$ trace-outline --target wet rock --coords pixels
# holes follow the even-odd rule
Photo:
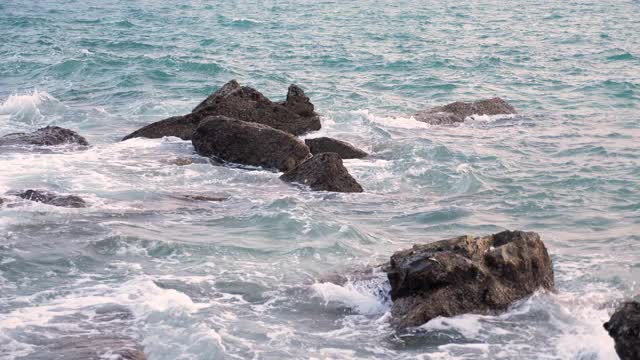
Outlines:
[[[552,262],[538,233],[517,231],[505,231],[500,233],[483,237],[464,236],[425,244],[418,244],[409,249],[394,253],[385,269],[391,286],[392,310],[392,324],[399,328],[418,326],[438,316],[450,317],[466,313],[490,313],[505,309],[515,301],[530,295],[539,288],[552,289],[554,285]]]
[[[24,191],[11,194],[19,197],[23,199],[42,203],[55,206],[73,208],[81,208],[86,207],[85,201],[81,198],[77,196],[73,195],[62,195],[51,192],[38,190],[33,190],[29,189]]]
[[[309,148],[312,154],[328,153],[329,152],[336,153],[343,159],[363,158],[369,155],[367,153],[346,142],[339,140],[326,137],[321,137],[319,138],[306,139],[305,143]]]
[[[344,166],[342,160],[338,154],[334,153],[323,153],[314,156],[293,169],[287,172],[280,177],[283,181],[299,183],[308,186],[313,190],[318,191],[347,192],[362,192],[364,188],[352,177]]]
[[[86,139],[75,132],[71,130],[55,126],[48,126],[29,133],[16,133],[10,134],[0,137],[0,146],[9,145],[25,145],[48,146],[67,144],[74,144],[86,146],[89,145]]]
[[[456,102],[422,111],[414,115],[416,120],[436,125],[445,125],[463,122],[468,117],[474,115],[490,115],[517,114],[515,108],[505,101],[500,98],[491,98],[493,99],[482,100],[471,102]]]
[[[47,360],[54,359],[77,360],[92,360],[107,359],[130,360],[145,360],[146,358],[142,346],[129,337],[114,336],[108,335],[81,335],[77,336],[62,336],[57,339],[55,343],[50,345],[36,353],[19,358],[21,360]]]
[[[176,196],[177,199],[188,201],[194,201],[215,202],[220,202],[229,199],[226,197],[217,196],[209,195],[187,194],[183,195]]]
[[[621,360],[636,360],[640,359],[640,302],[636,301],[628,301],[619,306],[608,322],[603,325],[615,342],[615,348]]]
[[[2,206],[4,202],[4,199],[0,198],[0,206]]]
[[[166,136],[175,136],[187,140],[191,140],[195,130],[203,119],[209,116],[220,115],[248,122],[263,124],[286,132],[295,135],[299,135],[310,131],[319,130],[321,126],[319,117],[314,111],[314,107],[301,89],[295,85],[290,85],[286,100],[281,103],[273,102],[256,90],[250,87],[242,86],[235,80],[231,80],[193,109],[192,113],[182,116],[176,116],[150,124],[124,137],[123,141],[135,137],[160,138]]]
[[[237,120],[222,116],[212,116],[202,121],[194,134],[192,141],[195,149],[202,156],[214,157],[227,162],[270,168],[285,171],[292,169],[300,164],[310,156],[308,147],[292,135],[265,125]]]

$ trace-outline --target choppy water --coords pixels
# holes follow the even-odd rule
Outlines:
[[[63,209],[35,203],[0,209],[0,359],[37,354],[43,337],[100,331],[83,320],[103,304],[122,304],[134,313],[134,322],[121,331],[141,341],[150,359],[281,358],[496,359],[616,359],[612,341],[601,327],[616,300],[635,294],[640,272],[640,33],[639,1],[474,1],[467,4],[446,1],[346,2],[190,2],[180,5],[162,1],[27,1],[5,0],[0,3],[0,134],[32,130],[50,124],[73,128],[95,145],[83,152],[0,153],[0,192],[26,188],[42,188],[82,195],[91,205],[85,209]],[[186,166],[170,165],[172,158],[192,156],[191,144],[177,139],[117,141],[124,135],[146,123],[188,111],[213,90],[233,77],[281,100],[289,83],[302,84],[323,117],[322,134],[345,139],[372,153],[369,159],[346,161],[346,165],[367,191],[362,194],[311,193],[280,182],[277,174],[196,163]],[[385,282],[339,286],[319,282],[325,275],[383,261],[394,251],[415,243],[471,233],[488,234],[505,228],[540,231],[553,257],[558,293],[538,294],[499,316],[466,315],[450,319],[436,319],[413,333],[396,334],[386,324],[388,304],[374,295]],[[415,121],[407,115],[430,106],[501,95],[522,112],[511,118],[480,118],[457,127],[432,127]],[[170,196],[201,191],[230,198],[222,203],[189,203]]]

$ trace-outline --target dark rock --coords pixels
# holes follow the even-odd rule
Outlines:
[[[123,360],[145,360],[146,358],[142,346],[129,337],[106,335],[80,335],[76,336],[61,336],[52,344],[36,353],[24,357],[18,358],[21,360],[47,360],[54,359],[77,360],[97,360],[105,358]]]
[[[515,108],[505,101],[499,98],[491,98],[493,99],[481,100],[470,103],[466,102],[456,102],[443,106],[436,107],[428,110],[421,111],[414,115],[416,120],[436,125],[444,125],[462,122],[468,117],[474,115],[488,115],[517,114]]]
[[[347,192],[360,192],[364,191],[360,184],[352,177],[344,166],[342,160],[338,154],[334,153],[323,153],[314,156],[293,169],[287,172],[280,177],[283,181],[299,183],[308,186],[313,190],[318,191]]]
[[[484,237],[476,237],[466,236],[424,244],[415,245],[410,249],[397,252],[392,256],[386,271],[391,286],[392,310],[392,324],[399,328],[421,325],[438,316],[449,317],[471,312],[478,313],[489,313],[505,309],[515,301],[530,295],[539,288],[552,289],[554,285],[552,262],[542,241],[536,232],[505,231],[500,233]]]
[[[73,208],[82,208],[86,206],[85,201],[81,198],[77,196],[73,195],[62,195],[50,192],[30,189],[28,190],[11,194],[26,200],[29,200],[55,206]]]
[[[3,205],[4,201],[4,199],[0,198],[0,206]]]
[[[265,125],[237,120],[222,116],[212,116],[202,121],[194,134],[192,141],[196,151],[202,156],[215,157],[228,162],[277,169],[281,171],[291,170],[310,156],[308,147],[295,137],[285,132],[277,130]]]
[[[603,325],[615,342],[615,348],[621,360],[636,360],[640,359],[640,302],[636,301],[628,301],[619,306],[608,322]]]
[[[208,195],[186,194],[182,195],[176,196],[176,198],[187,201],[196,201],[215,202],[219,202],[227,200],[229,198],[225,197]]]
[[[89,145],[86,139],[75,132],[67,129],[55,126],[48,126],[29,133],[16,133],[10,134],[0,137],[0,146],[9,145],[25,145],[48,146],[67,144],[74,144],[86,146]]]
[[[321,137],[319,138],[306,139],[305,143],[309,148],[312,154],[328,153],[329,152],[336,153],[343,159],[363,158],[369,155],[365,152],[356,148],[352,145],[346,142],[339,140],[326,137]]]
[[[176,116],[153,123],[143,127],[126,136],[122,139],[123,141],[132,138],[140,137],[151,138],[161,138],[167,136],[173,136],[178,137],[184,140],[191,140],[192,137],[195,130],[205,115],[201,113],[192,113],[182,116]]]
[[[165,136],[176,136],[186,140],[190,140],[194,131],[202,120],[206,117],[214,115],[220,115],[244,121],[267,125],[294,135],[298,135],[315,130],[319,130],[321,126],[319,117],[314,111],[314,107],[301,89],[295,85],[290,85],[286,100],[281,103],[273,102],[256,90],[250,87],[242,86],[235,80],[231,80],[194,108],[191,114],[172,117],[146,126],[124,137],[123,141],[135,137],[159,138]]]

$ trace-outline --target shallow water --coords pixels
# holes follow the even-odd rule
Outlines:
[[[150,359],[272,358],[505,359],[616,359],[613,343],[602,327],[617,300],[636,293],[640,270],[640,30],[639,1],[476,1],[468,5],[439,1],[379,3],[312,2],[297,4],[280,1],[171,4],[163,1],[65,1],[29,2],[5,0],[0,5],[0,134],[32,130],[50,124],[73,128],[95,145],[84,151],[0,152],[0,193],[23,188],[42,188],[80,195],[91,204],[87,209],[66,209],[15,200],[0,210],[0,358],[12,359],[39,353],[43,337],[100,332],[82,319],[104,304],[120,304],[132,311],[135,320],[121,331],[142,343]],[[170,165],[176,157],[193,157],[191,143],[174,138],[117,140],[148,122],[187,112],[212,91],[234,77],[276,99],[283,99],[288,83],[300,83],[323,116],[323,130],[309,136],[334,135],[372,153],[371,158],[344,162],[366,191],[362,194],[314,193],[282,183],[275,172],[197,163],[185,166]],[[409,333],[395,333],[387,324],[389,303],[375,295],[388,285],[383,280],[339,286],[321,282],[327,275],[385,261],[392,252],[412,244],[470,233],[487,234],[507,228],[540,232],[553,258],[558,292],[537,294],[498,316],[469,315],[435,320]],[[409,118],[414,111],[446,103],[494,96],[507,98],[521,113],[514,117],[480,117],[455,127],[429,126]],[[188,202],[174,196],[201,192],[229,198],[222,202]]]

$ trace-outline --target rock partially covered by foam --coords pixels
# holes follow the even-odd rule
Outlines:
[[[220,115],[247,122],[262,124],[295,135],[299,135],[310,131],[319,130],[321,126],[319,117],[314,110],[314,106],[301,88],[295,85],[290,85],[286,100],[280,103],[273,102],[255,89],[245,86],[241,86],[236,80],[231,80],[208,97],[193,109],[192,113],[182,116],[175,116],[146,126],[124,137],[123,140],[136,137],[159,138],[165,136],[176,136],[186,140],[190,140],[195,130],[203,119],[209,116]]]
[[[86,139],[75,132],[71,130],[55,126],[48,126],[29,133],[16,133],[10,134],[0,137],[0,146],[13,145],[26,145],[47,146],[51,146],[67,144],[74,144],[86,146],[89,145]]]
[[[603,325],[615,342],[615,348],[621,360],[636,360],[640,359],[640,302],[636,301],[629,301],[620,305],[611,317],[609,321]]]
[[[502,99],[497,97],[491,99],[475,101],[476,102],[456,102],[426,110],[421,111],[414,115],[414,118],[419,121],[435,125],[447,125],[462,122],[468,117],[475,115],[505,115],[517,113],[514,107]]]
[[[238,120],[222,116],[211,116],[202,121],[193,136],[192,142],[196,151],[202,156],[213,157],[224,161],[246,165],[258,166],[283,171],[287,171],[296,167],[311,155],[307,146],[292,135],[265,125]]]
[[[314,156],[293,169],[287,172],[280,177],[283,181],[299,183],[308,186],[313,190],[318,191],[345,192],[363,192],[362,186],[352,177],[344,166],[342,160],[338,154],[334,153],[323,153]]]
[[[312,154],[328,153],[329,152],[336,153],[343,159],[348,159],[363,158],[369,156],[366,152],[361,150],[346,142],[328,137],[321,137],[317,138],[305,139],[305,143],[309,148]]]
[[[81,198],[74,195],[63,195],[47,191],[29,189],[24,191],[11,194],[23,199],[60,207],[77,208],[81,208],[86,207],[86,202]]]
[[[392,325],[401,328],[421,325],[438,316],[450,317],[466,313],[489,313],[505,309],[515,301],[530,295],[539,289],[552,289],[554,285],[554,277],[551,259],[544,244],[536,232],[505,231],[493,235],[482,237],[463,236],[431,243],[415,245],[409,249],[396,252],[385,269],[391,286],[392,310]]]

